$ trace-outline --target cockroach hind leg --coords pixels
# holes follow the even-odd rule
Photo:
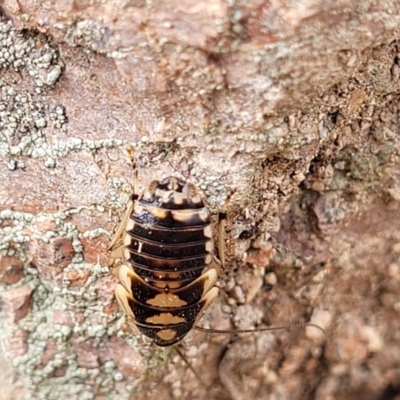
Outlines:
[[[222,270],[225,270],[226,266],[226,247],[225,238],[226,232],[225,227],[226,229],[226,218],[222,219],[219,219],[218,226],[218,255]]]
[[[222,263],[220,259],[216,256],[214,254],[213,265],[212,263],[213,268],[217,271],[219,277],[224,271],[224,268],[222,267]]]
[[[138,334],[140,333],[133,319],[127,315],[125,314],[120,318],[118,319],[116,323],[116,327],[117,331],[121,331],[121,332],[130,336],[137,333]]]

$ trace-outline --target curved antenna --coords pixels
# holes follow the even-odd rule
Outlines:
[[[308,327],[313,327],[320,330],[325,336],[326,332],[322,327],[312,323],[292,323],[292,324],[277,326],[273,326],[262,328],[247,329],[233,330],[221,330],[196,326],[193,328],[196,330],[207,333],[222,334],[231,334],[248,333],[263,332],[267,331],[284,330],[284,329],[289,330],[297,330],[301,328]]]

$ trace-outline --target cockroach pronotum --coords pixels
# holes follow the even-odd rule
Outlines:
[[[157,346],[170,346],[182,340],[193,328],[216,333],[239,333],[272,330],[303,326],[313,326],[322,330],[319,326],[308,323],[235,331],[220,331],[198,327],[197,323],[213,300],[217,297],[219,289],[215,286],[221,267],[224,263],[223,229],[219,229],[219,260],[215,255],[213,239],[213,231],[210,221],[210,213],[202,197],[194,185],[174,177],[169,177],[159,181],[154,181],[141,194],[133,193],[124,216],[109,247],[109,258],[114,259],[121,258],[124,262],[119,271],[120,282],[115,291],[118,302],[125,314],[130,317],[141,332],[152,339]]]

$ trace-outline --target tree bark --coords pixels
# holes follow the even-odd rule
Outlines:
[[[3,355],[11,368],[4,376],[5,398],[75,398],[80,399],[181,398],[381,399],[400,394],[399,296],[400,210],[399,154],[400,2],[387,0],[241,1],[91,1],[50,3],[43,1],[3,0],[0,21],[0,174],[4,181],[0,189],[0,278]],[[172,175],[189,180],[199,187],[215,213],[226,202],[228,218],[229,266],[218,282],[223,292],[200,323],[216,329],[241,329],[310,321],[327,330],[325,336],[313,327],[241,337],[194,332],[183,342],[187,359],[202,379],[203,385],[171,350],[156,349],[150,341],[118,323],[120,316],[112,291],[117,280],[107,269],[106,246],[132,190],[133,166],[125,150],[132,145],[141,189],[153,180]],[[10,384],[10,375],[18,374],[20,384]]]

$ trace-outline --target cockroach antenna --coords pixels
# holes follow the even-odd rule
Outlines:
[[[297,330],[307,327],[313,327],[320,330],[325,336],[326,332],[323,328],[318,325],[311,323],[291,323],[291,324],[276,326],[271,326],[267,327],[250,329],[230,330],[220,330],[216,329],[197,326],[194,327],[195,330],[200,331],[205,333],[222,334],[239,334],[250,333],[271,331],[282,330],[290,330],[288,331]]]

